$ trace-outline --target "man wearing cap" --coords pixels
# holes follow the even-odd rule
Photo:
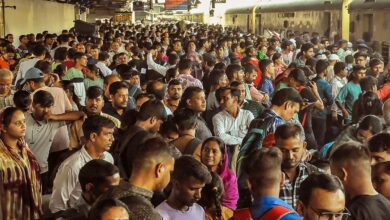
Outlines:
[[[334,66],[337,62],[341,61],[340,60],[339,56],[335,54],[331,54],[331,56],[330,54],[328,58],[329,62],[329,65],[327,69],[326,80],[330,83],[334,77],[335,76],[334,71]]]
[[[40,69],[36,68],[32,68],[27,71],[25,78],[22,83],[27,85],[32,93],[31,95],[32,99],[34,95],[37,91],[43,90],[49,92],[54,98],[54,104],[51,108],[51,112],[54,114],[63,114],[72,111],[72,106],[65,92],[62,88],[56,87],[49,87],[45,85],[44,78],[44,74]],[[49,164],[49,173],[51,174],[53,168],[57,165],[59,157],[68,151],[69,145],[69,137],[68,130],[66,126],[61,126],[58,130],[55,135],[50,147]]]

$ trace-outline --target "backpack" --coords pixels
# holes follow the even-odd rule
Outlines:
[[[256,220],[278,220],[289,214],[294,213],[296,212],[293,210],[291,210],[283,206],[278,205],[269,209],[261,216]],[[251,215],[250,209],[246,208],[244,209],[236,210],[233,217],[234,220],[252,220]]]
[[[260,124],[261,122],[261,127],[254,127],[248,130],[248,132],[242,142],[238,156],[237,163],[237,168],[236,172],[238,177],[240,173],[241,162],[244,159],[252,152],[257,149],[259,149],[263,147],[263,143],[265,145],[270,145],[275,142],[275,141],[273,133],[267,134],[268,132],[268,128],[272,126],[276,118],[272,117],[266,117],[261,119],[256,119],[261,121],[257,123]]]

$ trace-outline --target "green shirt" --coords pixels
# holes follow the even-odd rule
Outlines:
[[[99,78],[95,80],[92,80],[88,78],[85,78],[84,80],[85,90],[89,90],[87,89],[92,86],[97,86],[101,88],[102,90],[103,88],[103,79]]]
[[[71,80],[75,78],[84,78],[84,77],[83,73],[79,70],[75,68],[70,68],[72,69],[69,69],[63,78],[63,80]]]
[[[352,82],[348,82],[344,87],[342,87],[338,94],[336,98],[336,101],[340,103],[344,103],[346,109],[350,115],[350,118],[352,115],[353,105],[358,98],[360,94],[362,91],[360,85],[361,84],[356,84],[351,81]]]

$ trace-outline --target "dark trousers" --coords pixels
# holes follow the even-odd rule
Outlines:
[[[43,195],[50,194],[52,190],[49,183],[50,182],[49,173],[50,172],[46,172],[41,174],[40,174],[42,189],[42,193]]]
[[[312,122],[313,132],[319,148],[323,147],[323,146],[325,143],[325,138],[327,126],[327,120],[322,118],[312,117]]]
[[[49,169],[47,173],[47,186],[49,194],[50,194],[53,186],[53,182],[58,168],[63,161],[64,158],[63,158],[65,154],[69,153],[69,149],[65,149],[63,150],[49,153],[48,162]]]

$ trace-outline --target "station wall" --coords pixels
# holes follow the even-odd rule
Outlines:
[[[15,44],[18,44],[18,37],[22,34],[33,33],[35,34],[46,30],[52,33],[60,33],[64,29],[69,29],[74,26],[75,13],[75,9],[74,5],[42,0],[6,0],[5,2],[6,6],[15,5],[17,10],[10,8],[5,8],[5,34],[12,33],[15,39]]]

